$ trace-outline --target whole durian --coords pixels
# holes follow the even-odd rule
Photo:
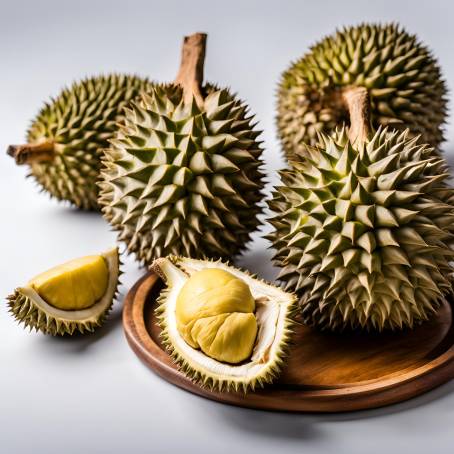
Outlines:
[[[9,309],[11,313],[18,321],[31,329],[39,330],[45,334],[58,335],[92,332],[103,323],[112,306],[118,284],[120,262],[117,247],[104,253],[75,259],[53,268],[33,278],[25,286],[17,288],[8,298]]]
[[[275,229],[269,236],[276,251],[274,262],[282,268],[279,278],[286,282],[286,288],[296,291],[299,296],[303,318],[306,323],[328,329],[361,328],[377,330],[411,327],[428,318],[434,313],[446,295],[452,292],[452,265],[454,238],[454,190],[446,184],[448,173],[445,161],[427,145],[423,145],[406,130],[402,132],[380,128],[375,134],[369,134],[365,112],[367,93],[365,89],[355,89],[346,96],[352,116],[350,130],[342,129],[330,137],[322,133],[317,148],[308,147],[288,170],[281,172],[282,185],[276,188],[270,206],[275,213],[271,221]]]
[[[29,164],[30,174],[51,196],[61,200],[66,200],[83,209],[97,209],[98,189],[96,183],[99,173],[102,149],[108,147],[108,141],[113,137],[117,122],[122,121],[124,106],[142,92],[151,89],[151,83],[146,79],[135,76],[113,74],[109,75],[87,78],[65,89],[54,99],[46,103],[32,123],[27,134],[28,143],[24,145],[13,145],[8,148],[8,153],[15,158],[17,164]]]
[[[311,48],[309,52],[295,62],[283,73],[278,92],[277,121],[278,131],[285,153],[289,159],[297,151],[304,151],[304,143],[316,145],[318,132],[331,133],[344,122],[348,123],[348,109],[343,100],[342,92],[358,85],[367,88],[370,96],[373,127],[386,126],[397,128],[409,128],[412,136],[421,135],[421,141],[435,147],[439,145],[443,138],[442,126],[446,118],[446,88],[438,66],[428,49],[418,41],[417,37],[409,34],[397,24],[363,24],[358,26],[345,28],[330,36],[326,37]]]
[[[261,210],[259,203],[262,198],[261,147],[256,138],[261,133],[255,130],[246,105],[236,98],[227,90],[208,85],[202,86],[206,34],[194,34],[184,40],[181,68],[175,83],[156,86],[126,111],[126,121],[106,152],[101,176],[99,200],[104,216],[119,233],[119,240],[124,241],[129,252],[135,253],[140,261],[150,265],[154,259],[170,254],[196,257],[231,257],[242,250],[251,233],[258,225],[257,216]]]
[[[164,345],[183,373],[202,386],[217,391],[248,391],[272,382],[280,372],[290,344],[295,314],[298,308],[296,296],[220,261],[199,260],[172,256],[156,260],[151,268],[165,280],[166,287],[159,296],[157,314],[162,331],[161,336]]]

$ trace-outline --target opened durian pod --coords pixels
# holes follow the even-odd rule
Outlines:
[[[216,391],[248,391],[272,382],[277,376],[283,364],[290,343],[294,316],[298,307],[296,296],[261,280],[221,261],[201,260],[172,256],[155,260],[152,268],[164,281],[167,287],[159,295],[157,312],[163,344],[183,373],[202,386]]]
[[[437,148],[443,138],[443,124],[446,118],[446,88],[437,63],[431,53],[415,36],[408,33],[397,24],[365,24],[345,28],[323,39],[312,47],[303,57],[293,62],[283,74],[278,88],[277,117],[278,132],[286,155],[290,160],[297,150],[304,152],[305,144],[316,145],[319,131],[330,135],[338,125],[349,122],[348,110],[343,102],[343,93],[352,87],[365,87],[368,91],[371,104],[373,126],[377,129],[380,125],[396,128],[409,129],[409,136],[421,135],[421,141]]]
[[[30,172],[29,176],[33,177],[50,196],[61,200],[65,200],[82,209],[97,209],[98,188],[96,184],[99,174],[102,149],[107,147],[117,127],[116,123],[123,120],[123,109],[128,102],[136,97],[143,91],[148,91],[152,85],[148,80],[140,77],[118,74],[87,78],[63,90],[56,98],[46,102],[32,123],[27,134],[27,144],[19,145],[11,145],[8,149],[8,154],[15,158],[17,164],[28,164]]]
[[[72,260],[40,274],[29,281],[25,286],[17,288],[8,298],[9,309],[11,313],[18,321],[31,329],[53,335],[71,335],[77,332],[84,333],[93,331],[103,323],[112,306],[117,289],[120,271],[120,265],[118,249],[114,248],[101,254],[88,256]]]
[[[321,133],[318,146],[306,148],[287,170],[281,172],[281,185],[275,188],[270,206],[274,213],[271,223],[274,228],[269,237],[276,251],[274,261],[281,269],[279,278],[285,282],[286,288],[299,294],[302,317],[305,323],[334,330],[349,328],[377,330],[409,328],[431,317],[445,297],[452,292],[454,229],[454,190],[447,185],[448,173],[444,159],[431,148],[412,137],[409,130],[399,131],[381,127],[375,132],[371,131],[368,116],[369,98],[367,89],[359,87],[345,92],[344,97],[350,113],[350,129],[342,128],[330,136]]]
[[[104,216],[118,233],[118,239],[126,243],[128,252],[134,253],[141,262],[150,266],[154,259],[171,254],[195,257],[232,257],[242,250],[259,223],[257,216],[261,211],[263,176],[260,169],[262,150],[257,138],[260,133],[254,129],[253,116],[248,113],[248,107],[227,90],[203,82],[203,75],[206,35],[199,33],[184,38],[181,67],[174,83],[155,86],[137,102],[133,102],[126,111],[126,120],[105,154],[101,175],[99,200]]]

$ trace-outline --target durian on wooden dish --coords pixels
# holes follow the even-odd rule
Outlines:
[[[106,152],[101,174],[99,202],[104,216],[118,233],[118,239],[126,243],[128,251],[135,254],[141,262],[150,265],[154,259],[171,254],[197,257],[232,257],[242,250],[259,223],[257,217],[261,210],[263,176],[260,169],[262,150],[257,138],[260,132],[254,129],[253,116],[248,113],[248,107],[226,89],[203,83],[203,71],[206,35],[198,33],[184,39],[181,66],[175,82],[154,87],[137,102],[133,102],[126,111],[126,120]]]
[[[117,289],[118,283],[120,262],[117,247],[100,254],[88,256],[72,260],[49,270],[31,279],[25,286],[19,287],[8,298],[9,311],[18,321],[31,329],[53,335],[71,335],[77,332],[84,333],[93,331],[102,324],[111,308]]]
[[[411,137],[420,135],[422,142],[437,147],[443,139],[443,125],[446,119],[447,91],[437,63],[431,53],[415,36],[408,33],[397,24],[364,24],[351,27],[346,27],[316,43],[304,56],[292,63],[283,74],[278,88],[277,111],[278,133],[287,158],[291,159],[297,150],[304,152],[305,144],[317,145],[319,131],[329,135],[340,125],[349,121],[348,108],[343,101],[343,93],[353,87],[363,87],[367,89],[370,98],[373,127],[388,126],[393,128],[408,129]]]
[[[143,91],[148,91],[152,85],[147,79],[123,74],[111,74],[103,76],[89,77],[64,89],[56,98],[46,102],[32,123],[27,134],[27,144],[19,145],[11,145],[8,149],[8,154],[15,158],[17,165],[28,164],[30,171],[29,176],[33,177],[38,183],[51,197],[67,201],[80,208],[89,210],[98,208],[98,188],[96,184],[99,174],[102,149],[107,147],[117,127],[117,123],[123,120],[123,109],[127,103],[136,97]]]
[[[344,93],[345,101],[349,107],[351,127],[340,129],[331,136],[321,133],[317,147],[307,147],[291,164],[291,168],[281,172],[281,185],[275,188],[270,206],[274,213],[271,223],[274,228],[269,237],[276,251],[274,261],[281,269],[279,278],[285,282],[286,288],[299,294],[302,317],[305,323],[334,330],[349,328],[377,330],[412,327],[431,317],[445,297],[452,292],[454,231],[454,190],[447,184],[448,170],[445,160],[430,147],[411,137],[410,130],[399,131],[381,127],[375,132],[371,131],[368,113],[369,105],[368,90],[360,87]]]
[[[249,391],[272,382],[278,375],[289,347],[297,304],[296,296],[270,284],[264,282],[251,275],[221,261],[199,260],[182,257],[171,256],[156,260],[151,268],[163,278],[167,287],[160,293],[157,310],[162,339],[166,348],[183,373],[201,386],[218,391]]]

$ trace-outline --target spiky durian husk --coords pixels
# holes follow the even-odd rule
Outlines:
[[[269,236],[276,250],[274,261],[282,269],[279,277],[286,282],[286,288],[294,290],[299,294],[303,317],[306,323],[336,330],[348,327],[380,330],[410,327],[429,318],[446,295],[452,291],[452,269],[450,262],[453,256],[454,234],[454,190],[446,185],[448,174],[445,162],[430,148],[408,137],[408,132],[389,132],[385,129],[377,132],[367,145],[357,151],[351,146],[344,129],[331,138],[322,135],[318,148],[308,148],[302,157],[302,162],[293,162],[293,169],[281,172],[282,186],[276,187],[270,207],[276,214],[271,222],[275,229]]]
[[[113,74],[84,79],[63,90],[58,97],[45,104],[32,124],[27,135],[28,142],[33,143],[50,140],[55,142],[55,158],[48,162],[35,162],[30,165],[30,175],[52,196],[60,200],[66,200],[83,209],[97,209],[98,188],[96,184],[99,174],[102,149],[107,148],[116,128],[116,123],[123,120],[123,108],[143,91],[149,90],[152,85],[147,79],[126,75]]]
[[[189,103],[184,101],[182,89],[174,85],[164,85],[155,88],[138,103],[133,103],[127,112],[125,124],[106,152],[101,177],[99,202],[105,217],[119,233],[119,240],[124,241],[129,252],[135,253],[140,261],[150,265],[155,258],[171,254],[198,257],[230,257],[240,252],[258,225],[257,215],[261,212],[260,202],[262,198],[261,147],[256,138],[261,133],[255,130],[245,105],[226,90],[219,90],[211,86],[206,87],[207,95],[201,108],[194,99]]]
[[[298,151],[303,151],[305,142],[314,146],[317,142],[317,132],[332,133],[336,126],[349,121],[348,112],[340,103],[339,91],[344,87],[361,86],[368,88],[370,94],[372,119],[375,127],[386,126],[409,128],[413,135],[421,135],[422,141],[436,147],[443,139],[442,126],[446,118],[446,88],[438,66],[428,49],[419,42],[416,36],[409,34],[396,24],[381,25],[377,24],[363,24],[358,26],[345,28],[319,42],[305,55],[294,63],[283,73],[278,92],[277,120],[278,132],[286,154],[289,159]]]
[[[114,255],[111,251],[104,255],[110,266],[110,272],[108,290],[110,289],[109,304],[105,305],[102,310],[81,319],[74,318],[74,314],[80,314],[87,311],[57,311],[58,314],[48,312],[37,302],[22,288],[18,288],[11,294],[7,298],[7,302],[9,311],[19,324],[23,324],[25,328],[37,331],[54,336],[72,335],[76,333],[84,334],[90,332],[103,325],[111,310],[115,299],[118,293],[119,277],[122,273],[120,267],[122,264],[118,254],[118,249]]]
[[[37,306],[31,298],[21,293],[20,289],[16,289],[14,293],[8,296],[9,311],[15,317],[18,322],[23,324],[25,328],[31,329],[55,336],[72,335],[76,332],[85,333],[92,332],[103,324],[111,309],[113,303],[104,311],[94,320],[74,321],[55,318],[45,312]]]
[[[158,297],[156,313],[161,331],[161,341],[177,366],[183,373],[195,383],[211,391],[222,392],[241,392],[246,393],[263,387],[274,382],[280,374],[293,342],[293,332],[296,324],[295,319],[298,313],[298,307],[296,295],[289,293],[285,296],[290,300],[285,306],[286,312],[284,326],[275,338],[279,338],[279,343],[269,353],[273,358],[267,358],[267,366],[260,370],[259,374],[249,374],[243,377],[234,377],[210,374],[206,370],[202,370],[175,345],[170,335],[166,311],[168,302],[168,297],[173,285],[155,263],[152,268],[166,281],[167,288],[163,289]],[[284,291],[252,274],[248,271],[236,268],[227,262],[219,260],[195,260],[184,257],[170,256],[163,260],[169,260],[186,274],[193,264],[198,264],[198,270],[201,266],[220,267],[239,276],[249,285],[248,279],[256,281],[261,285],[273,288],[275,292],[285,295]],[[258,337],[261,335],[261,329],[259,325]]]

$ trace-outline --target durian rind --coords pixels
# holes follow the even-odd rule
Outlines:
[[[30,174],[50,196],[60,200],[65,200],[82,209],[93,210],[98,209],[97,197],[98,193],[97,181],[99,177],[100,163],[103,151],[107,147],[117,128],[117,123],[123,121],[123,108],[142,92],[151,89],[152,83],[147,79],[132,75],[111,74],[87,78],[66,88],[54,99],[44,105],[28,130],[27,139],[29,143],[38,143],[48,140],[55,141],[55,158],[47,162],[37,162],[30,164]]]
[[[262,150],[257,138],[260,133],[254,129],[253,119],[245,105],[226,90],[207,85],[204,89],[206,95],[202,106],[198,106],[194,98],[189,102],[185,101],[181,87],[171,84],[155,87],[137,103],[132,103],[126,114],[126,122],[106,152],[101,176],[99,200],[104,216],[118,233],[118,238],[126,243],[128,252],[134,253],[141,262],[150,265],[154,259],[171,254],[197,257],[231,257],[242,251],[252,232],[260,224],[257,218],[262,208],[259,203],[262,199],[263,177],[260,167]]]
[[[454,232],[454,190],[446,184],[448,174],[446,162],[432,149],[409,137],[409,132],[380,130],[359,150],[352,147],[344,128],[332,137],[321,135],[319,146],[315,148],[308,147],[299,162],[292,162],[292,168],[281,172],[282,185],[275,188],[270,206],[274,213],[271,223],[274,228],[269,237],[276,251],[274,262],[282,268],[278,278],[286,282],[286,289],[298,292],[304,323],[339,331],[345,328],[378,330],[411,327],[429,318],[436,310],[445,297],[452,292]]]
[[[32,286],[26,286],[17,288],[14,293],[8,296],[8,304],[10,313],[22,324],[27,328],[55,336],[71,335],[77,332],[83,333],[92,332],[103,324],[112,307],[119,281],[120,269],[120,261],[117,247],[102,254],[108,266],[109,276],[107,288],[103,297],[91,307],[80,310],[65,310],[59,309],[47,303],[36,291]]]
[[[292,333],[298,308],[296,296],[257,278],[246,271],[242,271],[220,260],[199,260],[173,256],[157,260],[152,268],[164,279],[167,286],[160,294],[156,311],[161,329],[161,338],[163,344],[181,371],[193,381],[203,387],[218,392],[248,392],[269,384],[277,377],[284,364],[292,339]],[[245,281],[249,286],[256,301],[261,297],[273,300],[273,305],[269,303],[258,304],[256,315],[259,327],[257,339],[263,339],[257,341],[250,359],[238,365],[233,365],[220,362],[191,347],[184,340],[177,329],[174,306],[181,287],[191,273],[209,267],[222,269]],[[276,323],[275,331],[270,333],[268,327]],[[269,347],[265,353],[259,350],[264,346]],[[265,323],[267,323],[268,330],[265,334]]]
[[[292,63],[282,76],[278,90],[277,123],[278,131],[285,153],[289,159],[294,158],[297,151],[304,151],[305,144],[316,145],[318,132],[331,133],[344,122],[348,124],[348,112],[340,101],[339,91],[344,87],[364,86],[368,89],[371,101],[371,116],[375,129],[381,125],[396,128],[409,128],[413,136],[420,135],[423,142],[435,147],[443,140],[443,124],[446,120],[447,106],[447,90],[436,61],[429,50],[418,41],[417,37],[408,33],[397,24],[365,24],[344,28],[318,42],[301,58]]]

